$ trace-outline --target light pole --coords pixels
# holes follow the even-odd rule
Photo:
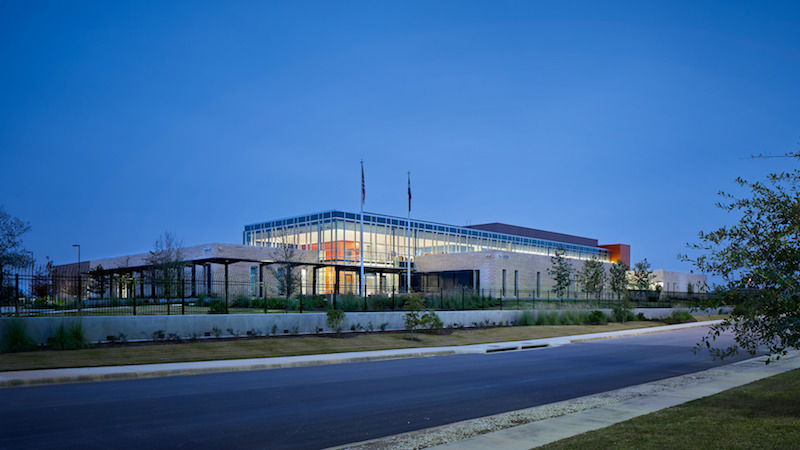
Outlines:
[[[82,297],[81,275],[80,270],[81,263],[80,250],[80,244],[73,244],[72,247],[77,247],[78,251],[78,255],[77,276],[78,308],[80,308]]]

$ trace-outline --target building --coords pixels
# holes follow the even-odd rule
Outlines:
[[[484,295],[506,298],[550,298],[553,281],[549,274],[552,256],[561,249],[577,273],[585,260],[596,259],[609,266],[618,259],[630,266],[630,246],[625,244],[602,245],[595,239],[499,223],[459,226],[371,213],[363,213],[363,237],[361,231],[361,214],[334,210],[248,225],[244,227],[242,245],[211,243],[183,248],[183,268],[180,277],[184,295],[192,297],[202,294],[218,294],[260,297],[280,295],[281,271],[291,266],[296,273],[301,295],[359,294],[362,257],[366,295],[401,293],[408,291],[409,282],[414,292],[438,292],[455,289],[477,291]],[[149,270],[148,253],[83,262],[80,270],[85,273],[100,266],[112,276],[113,296],[160,297],[159,284]],[[687,288],[697,292],[705,286],[705,275],[655,271],[654,289],[659,286],[666,291],[686,292]],[[569,297],[583,296],[577,275]],[[136,283],[123,282],[134,278]]]
[[[246,225],[243,234],[243,245],[265,247],[290,246],[316,254],[317,261],[325,266],[314,268],[312,289],[317,293],[340,292],[359,292],[359,281],[362,253],[367,294],[407,291],[410,262],[411,286],[413,291],[458,288],[476,289],[500,297],[542,297],[552,284],[548,272],[551,262],[550,258],[559,248],[579,266],[582,261],[594,258],[608,264],[620,259],[630,266],[630,246],[623,244],[601,245],[594,239],[499,223],[460,226],[368,213],[363,214],[363,250],[361,230],[361,214],[336,210]]]

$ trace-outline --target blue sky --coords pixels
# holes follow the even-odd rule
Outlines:
[[[162,232],[171,230],[188,245],[209,242],[240,243],[244,224],[330,209],[358,210],[360,203],[360,158],[365,160],[368,211],[406,216],[406,172],[411,169],[414,218],[458,225],[496,221],[630,244],[634,262],[646,257],[657,269],[690,270],[675,257],[697,234],[734,220],[714,207],[719,189],[733,189],[736,175],[756,179],[796,164],[784,158],[749,160],[751,153],[780,154],[797,150],[800,131],[800,8],[796,2],[574,2],[504,1],[78,2],[5,1],[0,4],[0,152],[0,201],[10,213],[32,223],[24,244],[38,259],[66,263],[77,259],[72,243],[81,243],[83,259],[147,251]]]

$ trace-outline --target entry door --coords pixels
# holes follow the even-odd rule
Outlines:
[[[345,273],[344,276],[344,288],[346,293],[353,293],[354,291],[355,278],[353,274],[349,273]]]

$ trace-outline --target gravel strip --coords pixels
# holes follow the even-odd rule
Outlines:
[[[421,449],[457,441],[500,430],[555,417],[625,401],[634,398],[654,394],[662,391],[680,388],[695,383],[727,375],[747,369],[745,365],[731,365],[617,390],[516,411],[464,421],[442,426],[387,437],[375,440],[338,447],[345,449]]]

